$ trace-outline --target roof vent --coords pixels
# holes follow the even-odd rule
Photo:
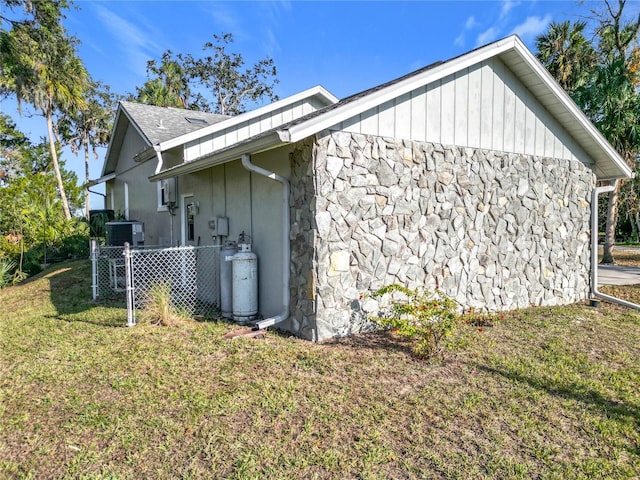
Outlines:
[[[185,117],[186,120],[190,123],[194,124],[198,124],[207,125],[208,123],[205,119],[192,117]]]
[[[163,119],[160,119],[159,121],[158,128],[163,129],[165,128],[163,123]]]

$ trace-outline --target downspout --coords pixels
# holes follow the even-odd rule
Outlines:
[[[155,175],[161,173],[163,165],[163,160],[161,148],[159,144],[153,146],[156,153],[157,161],[157,165],[155,171]],[[173,220],[174,214],[169,209],[170,217],[170,244],[173,248],[174,245],[173,242],[173,235],[174,229]]]
[[[161,150],[159,145],[154,145],[154,150],[156,151],[156,155],[158,162],[155,171],[155,175],[159,174],[162,170],[163,164],[163,159]]]
[[[268,328],[285,320],[289,317],[290,303],[290,289],[289,285],[290,277],[290,244],[289,240],[290,228],[290,213],[289,208],[290,186],[289,180],[273,172],[269,171],[251,163],[251,156],[245,153],[241,158],[242,164],[246,169],[250,171],[282,183],[283,187],[282,202],[283,224],[283,276],[282,280],[283,304],[283,311],[278,315],[257,322],[253,330],[258,330]]]
[[[591,249],[591,289],[593,297],[597,297],[609,302],[614,303],[633,309],[640,310],[640,305],[615,297],[599,292],[598,287],[598,196],[603,193],[608,193],[614,190],[615,185],[607,185],[609,186],[597,187],[592,191],[591,232],[591,238],[592,242]]]

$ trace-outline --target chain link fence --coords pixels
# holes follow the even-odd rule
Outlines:
[[[220,246],[182,247],[163,248],[155,247],[106,247],[93,244],[92,249],[93,299],[120,297],[127,307],[128,325],[135,325],[135,310],[144,308],[149,301],[151,292],[155,286],[169,287],[172,305],[181,312],[191,316],[199,316],[210,318],[219,317],[220,297]]]

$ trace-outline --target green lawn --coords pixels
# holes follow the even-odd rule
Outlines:
[[[414,357],[406,343],[386,332],[316,344],[269,332],[264,339],[223,338],[234,326],[215,322],[189,322],[177,327],[142,325],[127,329],[125,309],[90,302],[90,265],[86,260],[59,265],[20,286],[0,290],[0,478],[106,478],[110,479],[173,478],[306,478],[474,478],[639,478],[640,464],[640,313],[610,305],[539,308],[507,314],[490,327],[462,326],[451,340],[453,349],[430,363]]]

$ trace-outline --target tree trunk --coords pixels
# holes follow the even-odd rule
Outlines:
[[[66,220],[70,220],[71,216],[68,202],[58,161],[57,153],[55,145],[53,130],[53,120],[50,114],[46,116],[48,130],[49,144],[55,174],[58,186],[59,194]]]
[[[621,181],[616,179],[615,188],[609,195],[607,210],[605,233],[605,242],[604,242],[602,263],[607,264],[614,264],[615,260],[613,254],[613,248],[615,244],[615,232],[618,216],[618,195]]]
[[[88,138],[85,132],[83,140],[85,167],[85,216],[88,221],[90,220],[90,209],[89,186],[90,177],[89,166],[89,145]]]

